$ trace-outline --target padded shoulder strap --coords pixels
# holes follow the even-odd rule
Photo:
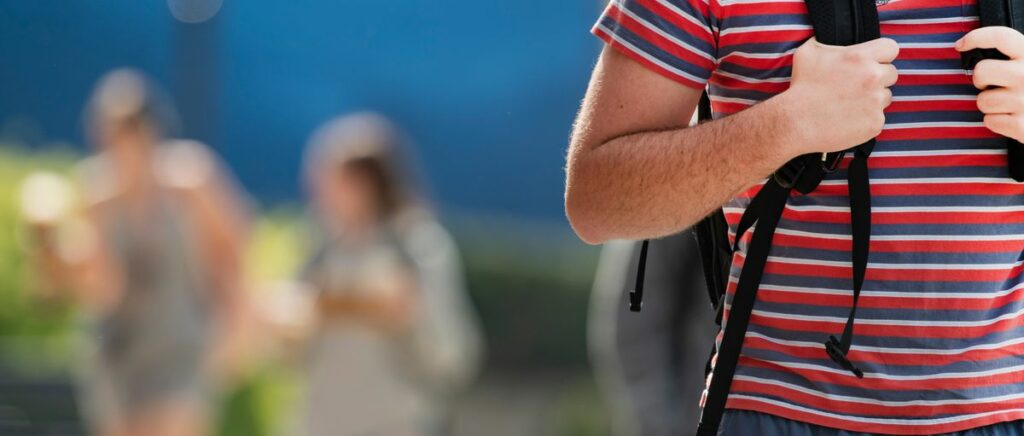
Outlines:
[[[1024,31],[1024,0],[978,0],[977,4],[979,17],[981,26],[1005,26],[1017,29],[1019,31]]]
[[[707,391],[697,432],[697,436],[716,436],[723,416],[751,314],[776,227],[793,185],[780,184],[777,177],[767,182],[745,211],[735,237],[738,242],[747,228],[756,222],[757,226],[752,237],[731,304],[729,315],[718,348],[710,384]],[[816,39],[823,44],[844,46],[879,38],[879,27],[877,9],[873,0],[805,0]],[[862,218],[855,223],[854,245],[865,247],[854,254],[855,269],[862,271],[866,268],[866,256],[870,233],[870,202],[854,204],[851,195],[851,211],[861,211],[858,216]],[[873,140],[856,148],[855,160],[862,164],[863,171],[856,171],[850,176],[859,175],[859,180],[850,182],[851,187],[860,185],[869,196],[865,161],[873,144]],[[860,372],[845,357],[850,341],[848,334],[844,334],[842,341],[836,340],[830,352],[837,356],[832,358],[851,371]],[[860,283],[863,279],[863,273],[855,275],[855,294],[859,294]],[[848,323],[851,327],[857,303],[854,303]]]
[[[843,46],[851,45],[864,41],[868,41],[879,37],[879,19],[874,0],[804,0],[816,39],[823,44]]]

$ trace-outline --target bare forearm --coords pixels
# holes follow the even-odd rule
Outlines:
[[[570,219],[578,234],[587,242],[596,243],[615,238],[637,239],[663,236],[683,230],[744,189],[763,179],[793,156],[798,135],[791,117],[784,111],[783,94],[737,114],[690,128],[636,133],[614,138],[588,150],[583,144],[573,144],[569,161],[566,201]]]
[[[615,238],[652,238],[681,231],[746,187],[763,179],[789,159],[803,153],[840,151],[877,136],[885,124],[884,108],[892,101],[890,87],[898,81],[898,70],[891,64],[900,50],[895,40],[882,38],[848,47],[825,46],[812,38],[794,50],[790,83],[786,91],[734,115],[693,128],[683,128],[679,122],[693,111],[701,91],[678,84],[651,72],[614,50],[606,49],[598,61],[575,128],[567,172],[566,209],[575,230],[586,242],[596,243]]]

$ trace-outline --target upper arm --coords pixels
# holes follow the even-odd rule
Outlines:
[[[592,76],[589,88],[574,130],[573,148],[587,150],[618,137],[640,132],[666,130],[687,126],[703,90],[717,63],[717,20],[710,0],[618,0],[611,3],[593,28],[593,33],[606,43]]]
[[[641,132],[669,130],[687,126],[702,94],[702,89],[687,86],[656,73],[616,49],[606,46],[603,51],[595,68],[574,129],[571,153],[583,152],[597,147],[615,138]]]

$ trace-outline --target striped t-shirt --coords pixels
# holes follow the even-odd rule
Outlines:
[[[978,24],[975,0],[880,0],[878,4],[881,35],[898,41],[901,50],[895,63],[900,73],[892,104],[885,111],[886,123],[869,162],[873,208],[869,265],[857,315],[851,358],[866,374],[860,380],[828,359],[822,344],[830,335],[840,336],[852,301],[849,211],[845,170],[832,173],[812,195],[791,195],[782,216],[756,302],[727,407],[759,412],[843,430],[896,434],[927,434],[949,432],[1024,418],[1024,287],[1021,276],[1024,253],[1024,185],[1008,178],[1004,140],[983,127],[974,89],[952,44]],[[592,31],[604,41],[655,72],[693,88],[708,86],[716,118],[736,113],[788,88],[793,50],[812,35],[803,0],[619,0],[611,3]],[[755,188],[726,204],[725,210],[733,231]],[[747,247],[743,243],[734,258],[729,293],[733,293]]]

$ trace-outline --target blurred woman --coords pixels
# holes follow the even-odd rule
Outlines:
[[[246,233],[246,219],[238,194],[213,155],[201,144],[191,141],[162,141],[162,135],[175,116],[162,95],[138,72],[118,69],[102,78],[88,106],[88,128],[98,152],[82,165],[82,183],[86,198],[85,223],[73,247],[50,243],[38,247],[36,257],[51,282],[49,287],[66,289],[95,315],[96,325],[91,356],[83,378],[83,407],[93,422],[97,434],[105,436],[196,436],[209,433],[211,378],[226,368],[235,350],[243,308],[240,260]]]
[[[308,264],[304,278],[317,292],[316,309],[318,322],[311,344],[305,428],[311,436],[431,435],[440,433],[447,399],[470,378],[478,361],[480,341],[463,286],[458,255],[452,240],[415,195],[396,158],[400,141],[394,128],[380,116],[359,114],[332,121],[314,135],[305,161],[314,214],[321,231],[320,246]]]

